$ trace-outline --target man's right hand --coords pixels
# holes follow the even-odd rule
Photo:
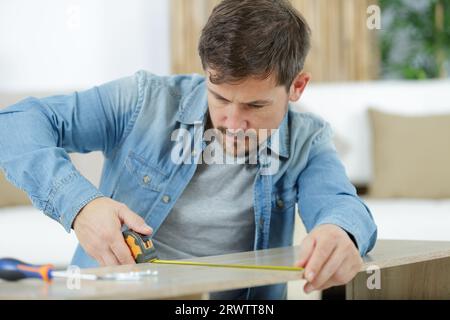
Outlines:
[[[126,264],[135,264],[135,262],[121,232],[121,228],[124,223],[131,229],[143,235],[150,235],[153,231],[145,222],[143,218],[129,209],[126,205],[106,197],[95,199],[87,204],[78,214],[75,219],[73,224],[73,228],[80,243],[84,250],[102,266],[106,266]]]

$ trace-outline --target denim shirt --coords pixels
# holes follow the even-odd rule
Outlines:
[[[205,77],[198,75],[157,76],[145,71],[139,71],[132,76],[116,80],[84,91],[38,99],[31,97],[0,111],[0,165],[9,181],[27,193],[34,206],[59,223],[69,232],[76,215],[84,205],[96,198],[106,196],[126,204],[129,208],[143,217],[156,233],[194,174],[197,160],[205,146],[203,134],[207,108],[207,99]],[[296,203],[301,218],[308,232],[321,224],[336,224],[352,235],[361,255],[365,255],[375,244],[377,229],[369,210],[357,195],[354,187],[349,181],[332,142],[332,133],[328,124],[312,114],[293,112],[290,107],[278,129],[276,148],[272,138],[268,139],[265,153],[258,153],[258,171],[253,184],[255,229],[254,250],[292,246]],[[98,189],[79,173],[71,162],[68,153],[73,152],[87,153],[92,151],[102,151],[105,157],[100,185]],[[286,299],[286,284],[248,288],[247,299]],[[173,133],[181,130],[192,134],[192,151],[186,154],[184,163],[175,163],[172,158],[173,149],[180,145],[173,137]],[[94,267],[98,265],[79,245],[71,262],[82,267]],[[274,158],[278,160],[277,169],[272,172],[263,172]]]

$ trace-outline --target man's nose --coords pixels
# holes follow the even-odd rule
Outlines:
[[[246,130],[248,126],[248,122],[245,117],[241,109],[238,105],[233,104],[228,107],[230,108],[229,109],[227,114],[226,125],[227,129],[233,133],[233,131],[235,131]]]

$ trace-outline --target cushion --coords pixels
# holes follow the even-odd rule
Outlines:
[[[23,205],[31,205],[31,202],[27,196],[24,192],[18,189],[8,182],[4,176],[2,170],[0,170],[0,207],[20,206]]]
[[[395,197],[416,198],[450,198],[450,114],[419,116],[407,116],[391,114],[369,109],[369,117],[372,125],[373,155],[374,176],[369,188],[369,196],[383,198]]]
[[[348,152],[339,155],[352,182],[358,185],[368,185],[372,180],[373,172],[371,136],[368,107],[375,107],[379,110],[407,115],[434,114],[450,113],[450,78],[448,79],[430,79],[417,81],[403,80],[391,80],[344,82],[310,82],[298,102],[292,104],[295,108],[299,105],[305,105],[312,112],[322,117],[331,124],[334,131],[349,145]]]

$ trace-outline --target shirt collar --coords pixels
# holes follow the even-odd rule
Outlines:
[[[272,150],[270,151],[277,154],[282,157],[289,158],[290,153],[290,149],[289,126],[289,110],[285,115],[278,129],[278,133],[277,135],[273,134],[268,140],[268,147]],[[274,139],[278,136],[279,142],[278,147]]]
[[[207,101],[206,85],[204,81],[201,81],[181,102],[180,107],[177,114],[177,121],[184,124],[193,124],[197,122],[202,121],[206,113],[208,104]]]

